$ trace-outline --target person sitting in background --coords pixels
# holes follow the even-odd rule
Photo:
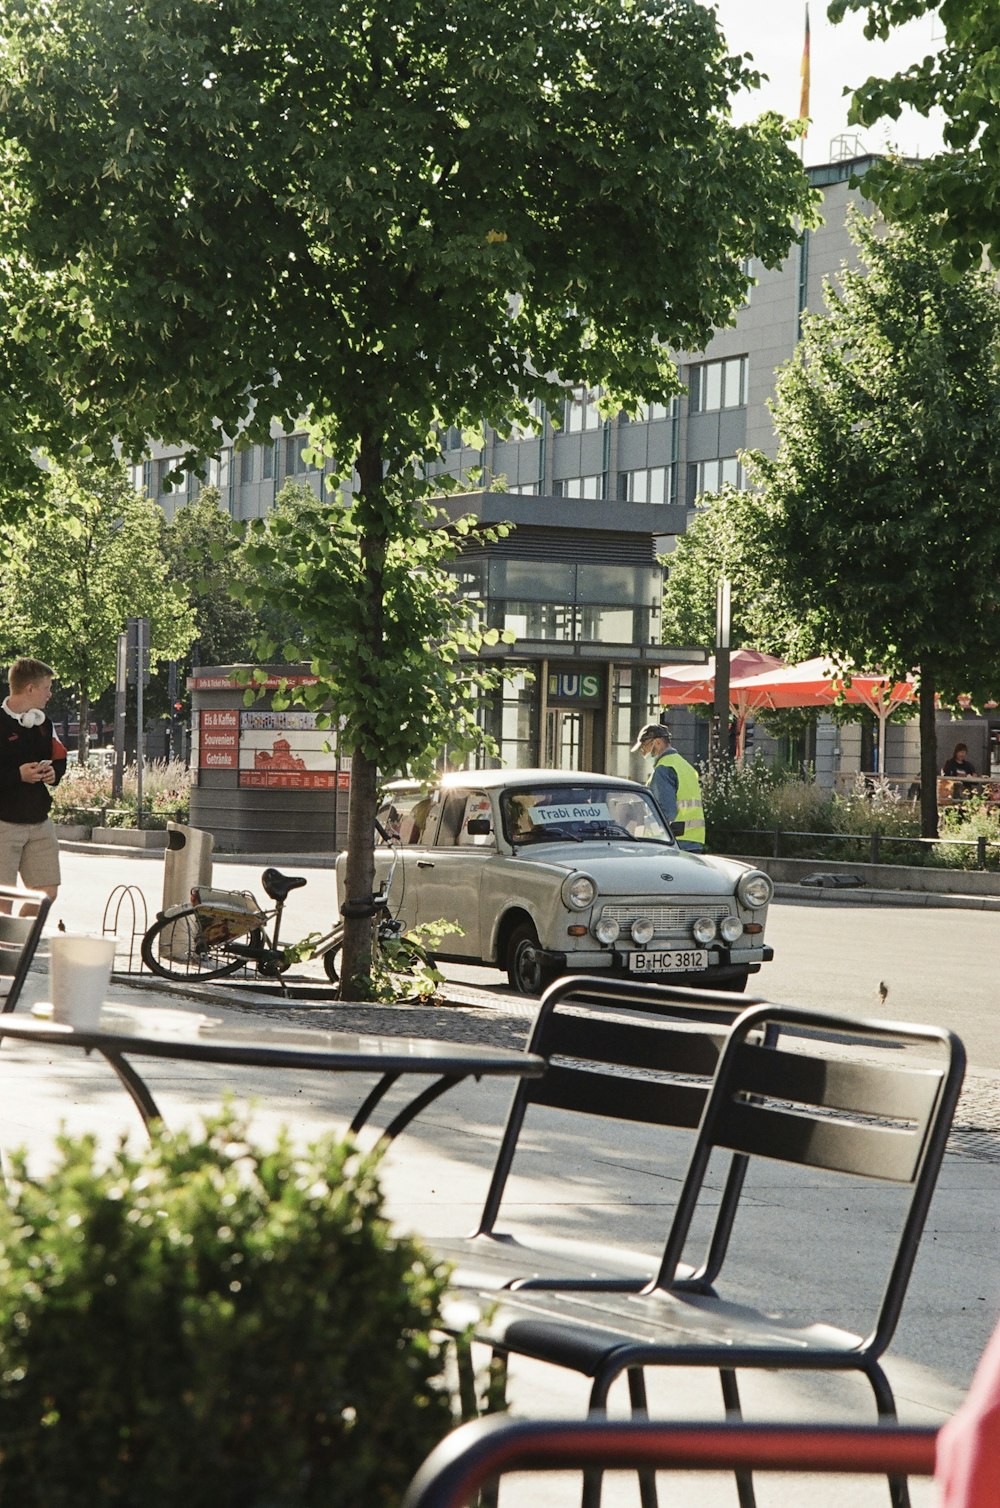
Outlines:
[[[977,772],[974,766],[969,762],[967,746],[963,743],[957,743],[951,757],[945,762],[942,772],[945,777],[952,778],[963,776],[975,776]],[[972,794],[975,788],[967,784],[954,787],[954,795],[959,798]]]

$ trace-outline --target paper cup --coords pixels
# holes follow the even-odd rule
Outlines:
[[[102,1006],[107,996],[116,948],[116,939],[112,937],[78,936],[67,934],[57,934],[51,938],[49,967],[52,1019],[81,1028],[98,1026]]]

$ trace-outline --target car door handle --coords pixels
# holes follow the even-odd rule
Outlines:
[[[434,867],[433,861],[421,860],[417,860],[417,867],[423,869],[428,869]]]

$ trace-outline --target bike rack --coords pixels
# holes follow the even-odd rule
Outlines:
[[[141,887],[131,884],[120,884],[112,890],[105,907],[102,922],[102,936],[114,936],[117,944],[113,972],[133,975],[143,973],[144,967],[139,949],[143,937],[149,926],[148,906]],[[123,915],[127,921],[130,915],[131,924],[127,932],[127,955],[122,947],[122,925]],[[119,960],[123,953],[127,960],[123,967]]]

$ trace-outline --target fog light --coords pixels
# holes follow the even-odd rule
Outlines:
[[[699,944],[709,944],[716,936],[716,923],[712,917],[698,917],[692,925],[692,935]]]
[[[650,942],[654,934],[654,923],[648,918],[639,918],[631,924],[630,933],[633,940],[637,945],[644,947]]]
[[[596,924],[594,928],[595,937],[603,944],[609,945],[616,941],[620,934],[620,926],[617,920],[611,917],[602,917]]]
[[[724,941],[730,943],[735,941],[743,934],[743,924],[738,917],[728,916],[722,920],[719,930]]]

